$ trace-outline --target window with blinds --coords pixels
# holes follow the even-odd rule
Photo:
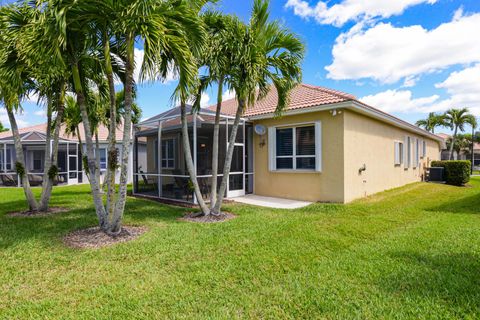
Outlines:
[[[275,138],[276,142],[275,155],[276,169],[279,170],[283,169],[302,170],[316,170],[316,142],[315,125],[308,125],[306,126],[284,128],[276,128]]]

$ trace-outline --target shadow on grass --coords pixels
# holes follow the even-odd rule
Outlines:
[[[443,212],[456,213],[480,214],[480,195],[477,194],[451,201],[444,202],[440,205],[428,208],[427,211]]]
[[[418,253],[408,252],[395,252],[390,256],[399,261],[401,265],[407,265],[393,271],[380,279],[380,287],[396,295],[400,294],[405,296],[408,300],[410,296],[431,297],[458,308],[472,312],[478,312],[480,308],[480,256],[469,253],[452,253],[436,255],[426,255]]]
[[[13,217],[7,216],[8,212],[26,210],[27,206],[25,200],[17,200],[0,203],[0,248],[7,248],[14,245],[34,239],[42,240],[46,244],[53,244],[64,235],[69,232],[75,230],[98,225],[97,217],[92,203],[82,198],[85,206],[72,208],[72,203],[59,201],[55,201],[52,206],[71,208],[69,212],[58,213],[50,215],[34,217]],[[133,224],[144,225],[148,220],[155,223],[160,222],[169,224],[174,223],[181,223],[177,219],[183,215],[188,209],[164,205],[150,201],[128,198],[125,210],[124,222]],[[65,192],[60,194],[64,196]]]

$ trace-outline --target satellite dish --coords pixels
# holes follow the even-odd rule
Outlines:
[[[254,129],[255,133],[261,136],[266,134],[266,127],[263,125],[258,124],[256,125],[255,125]]]

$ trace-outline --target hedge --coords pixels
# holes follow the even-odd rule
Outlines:
[[[451,185],[462,186],[466,184],[470,180],[471,166],[471,162],[467,160],[454,160],[456,161],[450,160],[452,161],[432,161],[431,167],[443,167],[445,172],[445,179],[447,184]]]

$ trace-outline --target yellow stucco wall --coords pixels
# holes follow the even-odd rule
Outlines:
[[[378,192],[421,180],[425,173],[424,169],[431,160],[439,160],[440,146],[437,141],[427,138],[350,111],[344,111],[344,123],[345,131],[344,135],[345,191],[344,200],[346,202]],[[399,165],[394,165],[394,141],[405,142],[405,136],[426,140],[427,145],[426,156],[420,159],[420,163],[417,168],[413,168],[413,159],[411,168],[406,168],[405,164]],[[360,174],[358,169],[366,164],[366,170]],[[413,156],[413,145],[412,147],[412,158]]]
[[[254,191],[257,195],[286,198],[310,201],[343,202],[343,163],[343,114],[338,114],[334,117],[329,111],[311,113],[287,116],[276,119],[268,119],[254,122],[254,124],[262,124],[268,127],[272,126],[296,124],[308,122],[321,121],[322,131],[322,172],[278,172],[269,170],[268,159],[268,135],[260,136],[254,134],[254,160],[255,164]]]

